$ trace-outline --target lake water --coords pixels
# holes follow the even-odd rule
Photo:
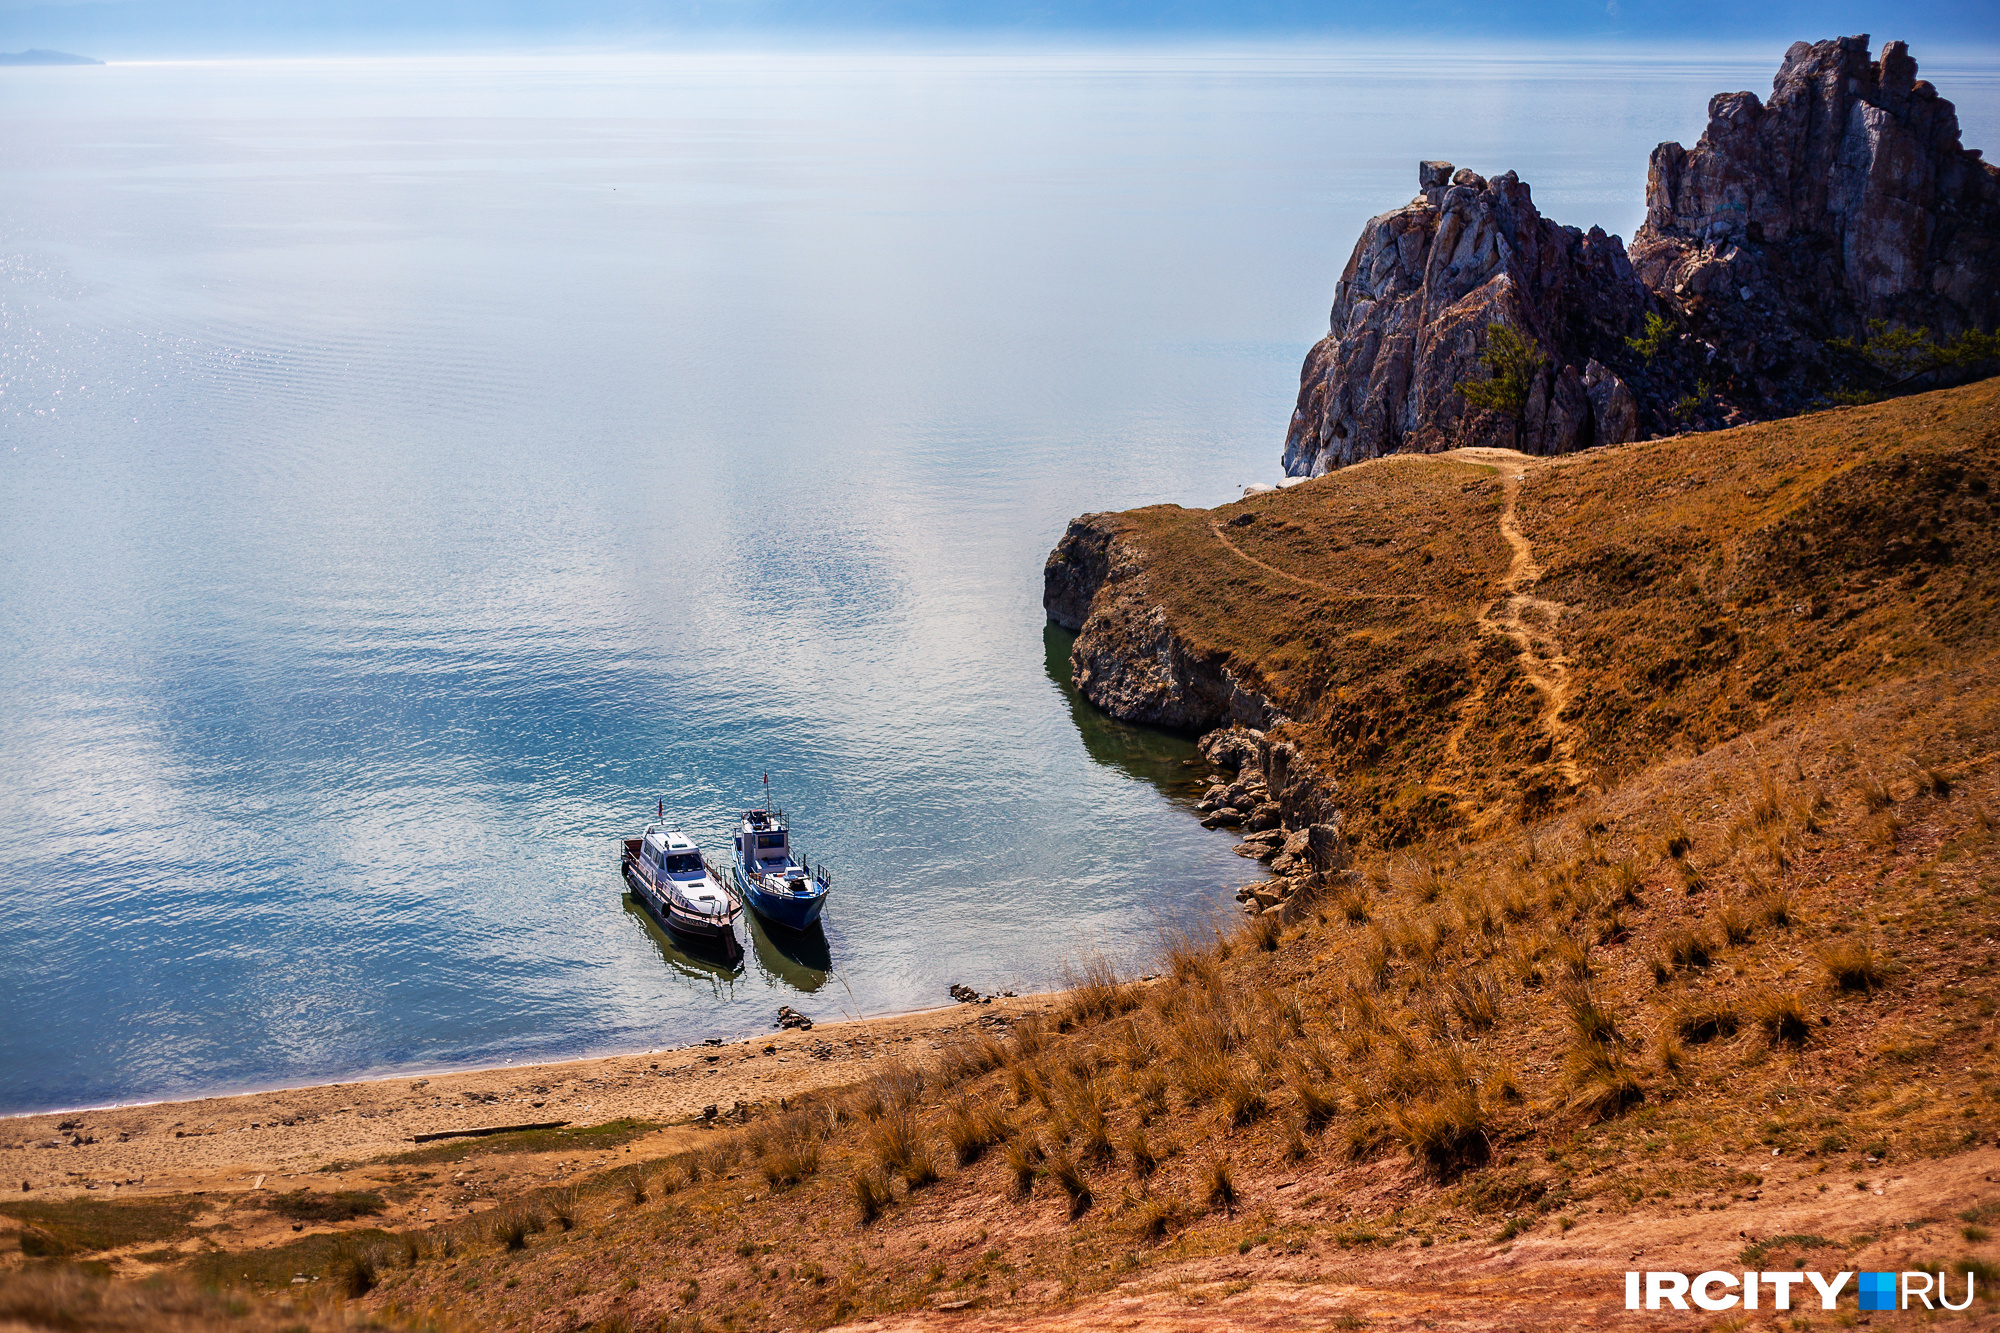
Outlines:
[[[1073,513],[1162,501],[1209,506],[1275,476],[1298,371],[1362,221],[1412,195],[1420,156],[1521,173],[1551,216],[1631,234],[1653,143],[1698,135],[1712,91],[1767,87],[1780,52],[1736,64],[1531,63],[1314,51],[1282,53],[728,55],[257,62],[0,71],[0,1070],[0,1110],[20,1110],[662,1046],[765,1028],[782,1002],[826,1018],[942,1003],[947,985],[1044,986],[1082,949],[1138,959],[1161,922],[1223,905],[1249,868],[1189,812],[1187,742],[1113,724],[1078,704],[1039,603],[1041,562]],[[767,772],[805,847],[837,870],[823,947],[780,949],[748,927],[740,971],[682,955],[621,900],[614,844],[664,803],[715,852]],[[1970,143],[1998,146],[1994,71],[1925,69],[1960,106]]]

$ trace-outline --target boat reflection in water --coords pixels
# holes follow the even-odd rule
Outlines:
[[[678,937],[661,928],[652,915],[627,892],[621,896],[624,910],[643,924],[646,933],[665,962],[686,978],[712,983],[718,998],[726,998],[733,993],[733,983],[744,971],[744,952],[733,931],[710,943]]]
[[[830,945],[822,924],[817,921],[803,932],[769,929],[755,912],[743,915],[760,966],[775,979],[803,993],[814,993],[824,986],[831,973]]]

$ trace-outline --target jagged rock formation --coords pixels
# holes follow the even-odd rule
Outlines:
[[[1662,143],[1650,158],[1646,221],[1633,240],[1633,261],[1646,285],[1674,308],[1703,349],[1723,394],[1751,416],[1774,416],[1793,410],[1830,382],[1826,339],[1862,335],[1868,320],[1881,320],[1949,335],[1969,328],[1990,329],[2000,317],[2000,171],[1961,146],[1955,109],[1918,72],[1903,42],[1888,42],[1873,62],[1864,36],[1790,47],[1767,103],[1748,92],[1719,95],[1710,102],[1708,126],[1693,150]]]
[[[1527,186],[1510,171],[1490,181],[1441,161],[1420,164],[1421,193],[1408,205],[1370,220],[1339,282],[1328,333],[1306,359],[1284,457],[1287,474],[1308,475],[1393,452],[1431,452],[1463,445],[1497,445],[1548,454],[1634,438],[1636,408],[1625,382],[1599,362],[1640,329],[1649,301],[1617,237],[1558,225],[1538,214]],[[1461,382],[1486,378],[1480,361],[1490,323],[1519,329],[1551,359],[1533,383],[1521,424],[1471,407],[1456,389]]]
[[[1943,332],[1992,327],[2000,313],[2000,172],[1960,145],[1955,111],[1917,72],[1902,42],[1890,42],[1872,63],[1865,36],[1791,47],[1767,105],[1747,91],[1713,98],[1708,129],[1692,151],[1664,143],[1652,155],[1647,218],[1628,257],[1618,237],[1560,226],[1541,216],[1512,172],[1488,180],[1438,161],[1419,165],[1420,194],[1408,205],[1370,220],[1339,281],[1328,334],[1307,356],[1283,457],[1289,475],[1310,475],[1383,454],[1499,444],[1546,455],[1684,429],[1729,425],[1791,413],[1841,381],[1842,369],[1826,341],[1861,334],[1874,318]],[[1514,327],[1546,357],[1519,422],[1467,404],[1457,385],[1488,376],[1481,359],[1491,323]],[[1632,345],[1649,314],[1671,319],[1670,338],[1649,353]]]

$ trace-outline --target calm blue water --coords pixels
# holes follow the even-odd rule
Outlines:
[[[1411,196],[1419,156],[1523,174],[1554,217],[1629,233],[1639,218],[1647,149],[1698,134],[1711,91],[1767,85],[1776,54],[1742,66],[1531,65],[1325,55],[729,56],[250,63],[0,71],[0,1003],[0,1109],[16,1110],[655,1046],[764,1027],[780,1002],[826,1017],[941,1003],[946,985],[1041,986],[1076,949],[1141,950],[1160,920],[1223,900],[1247,868],[1185,808],[1186,744],[1107,723],[1077,705],[1039,606],[1041,561],[1073,513],[1161,501],[1210,506],[1275,475],[1298,370],[1362,220]],[[752,938],[739,973],[680,956],[622,902],[613,846],[662,800],[714,849],[767,770],[807,849],[839,872],[823,958]],[[1970,142],[1995,145],[1994,73],[1926,69],[1960,103]]]

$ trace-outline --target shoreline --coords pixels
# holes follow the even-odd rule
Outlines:
[[[577,1129],[627,1119],[650,1124],[647,1136],[683,1132],[713,1107],[717,1119],[863,1079],[894,1058],[926,1054],[979,1031],[1004,1031],[1030,1014],[1047,1013],[1063,992],[1054,991],[839,1021],[681,1047],[531,1064],[512,1064],[89,1108],[0,1116],[0,1180],[14,1197],[134,1196],[194,1192],[250,1192],[265,1181],[304,1175],[341,1177],[375,1159],[415,1151],[415,1135],[557,1120]]]
[[[757,1040],[760,1033],[698,1039],[690,1044],[584,1054],[517,1064],[417,1066],[352,1078],[250,1086],[163,1097],[0,1112],[0,1140],[5,1138],[12,1123],[44,1116],[72,1117],[209,1101],[302,1092],[339,1087],[356,1087],[407,1079],[433,1079],[474,1074],[499,1075],[523,1070],[637,1058],[653,1055],[675,1055],[720,1041],[724,1047]],[[946,1005],[814,1022],[814,1029],[882,1022],[973,1007],[956,1002]],[[1061,991],[1023,993],[1019,1000],[1059,995]]]

